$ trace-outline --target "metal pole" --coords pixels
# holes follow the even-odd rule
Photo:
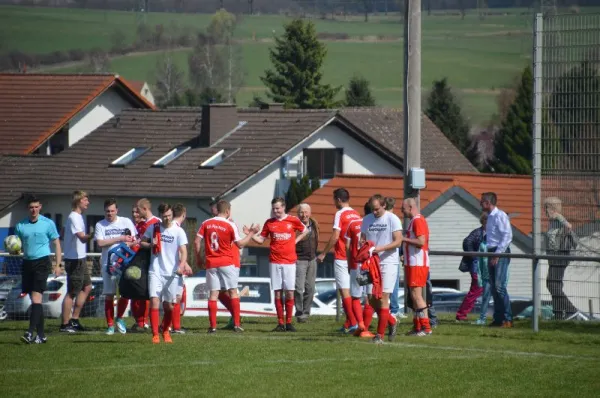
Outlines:
[[[542,254],[541,241],[541,191],[542,151],[542,96],[543,84],[542,80],[543,34],[543,14],[539,13],[535,15],[534,34],[533,62],[534,86],[534,101],[533,106],[534,110],[533,131],[533,193],[533,251],[534,257],[532,261],[532,289],[533,303],[532,326],[534,332],[539,332],[540,302],[541,289],[540,280],[539,257],[535,257]]]
[[[404,24],[404,84],[403,97],[404,149],[404,198],[415,197],[420,210],[420,202],[419,191],[411,189],[410,172],[411,168],[420,167],[421,147],[421,0],[405,1]],[[405,313],[407,309],[406,302],[408,295],[408,290],[404,282],[405,298]],[[409,219],[404,219],[404,229],[408,226]],[[426,289],[422,289],[425,298]]]

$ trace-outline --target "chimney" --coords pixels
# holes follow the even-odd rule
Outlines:
[[[202,106],[201,130],[199,140],[200,146],[208,147],[211,146],[225,135],[238,126],[238,118],[236,106],[231,104],[211,104]]]
[[[263,110],[283,110],[284,108],[284,104],[282,103],[264,103],[264,102],[260,104],[260,109]]]

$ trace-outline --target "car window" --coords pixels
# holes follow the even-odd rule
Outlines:
[[[53,280],[49,282],[48,281],[46,291],[50,291],[54,292],[58,291],[62,287],[64,283],[59,281]]]
[[[260,303],[271,304],[271,291],[269,288],[269,283],[261,282],[240,282],[238,285],[238,289],[241,303]]]

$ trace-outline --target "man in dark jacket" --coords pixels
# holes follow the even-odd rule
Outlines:
[[[470,273],[471,277],[471,284],[470,289],[463,301],[456,314],[456,321],[467,321],[467,316],[473,308],[477,299],[481,296],[483,289],[478,280],[478,274],[477,270],[478,264],[478,258],[464,256],[461,262],[461,271]],[[483,213],[480,218],[481,226],[470,233],[463,241],[463,250],[467,252],[478,252],[481,244],[484,238],[486,221],[487,221],[487,214]]]
[[[319,230],[317,222],[311,216],[311,208],[307,203],[301,203],[298,208],[298,216],[304,225],[308,228],[309,232],[307,236],[296,244],[296,252],[298,257],[296,270],[295,293],[295,301],[297,322],[306,322],[309,316],[315,291],[315,287],[317,264],[316,260],[319,235]]]

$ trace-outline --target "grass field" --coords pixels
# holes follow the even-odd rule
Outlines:
[[[456,16],[422,15],[422,85],[426,91],[434,80],[446,76],[463,102],[466,113],[475,124],[488,120],[496,108],[495,100],[499,89],[508,85],[512,80],[531,60],[531,17],[515,9],[508,15],[489,16],[482,21],[472,12],[463,20]],[[326,42],[328,50],[324,74],[325,82],[344,86],[353,75],[360,74],[369,79],[379,105],[400,107],[402,100],[403,46],[402,42],[403,28],[397,16],[373,16],[368,24],[356,19],[348,21],[315,20],[318,32],[347,33],[351,40]],[[15,50],[39,53],[70,49],[111,48],[111,33],[118,29],[122,30],[129,43],[133,43],[138,16],[130,12],[2,6],[0,10],[0,52]],[[247,74],[245,85],[238,95],[237,103],[245,107],[254,94],[263,94],[264,88],[259,78],[270,65],[268,53],[273,33],[280,34],[287,18],[280,16],[243,16],[235,35],[243,41],[244,61]],[[111,71],[132,80],[144,80],[153,85],[158,52],[141,54],[132,54],[111,59]],[[180,29],[203,30],[209,22],[211,15],[193,14],[150,13],[145,17],[150,25],[162,24],[167,28],[175,25]],[[186,71],[189,49],[175,51],[176,62]],[[81,72],[82,64],[63,68],[47,68],[53,72]]]
[[[332,318],[311,318],[311,323],[299,325],[299,333],[274,334],[269,331],[274,326],[272,319],[249,319],[245,320],[246,333],[238,336],[224,330],[210,336],[205,334],[207,318],[183,318],[189,334],[173,336],[174,344],[153,346],[148,334],[106,336],[101,332],[102,320],[87,320],[84,324],[94,329],[81,335],[59,335],[57,321],[49,321],[49,342],[45,345],[26,346],[18,341],[26,322],[4,322],[0,324],[0,370],[3,396],[161,396],[372,396],[520,396],[543,397],[565,396],[594,397],[600,389],[600,330],[598,324],[542,323],[542,332],[534,336],[527,324],[517,324],[514,330],[501,330],[469,325],[457,325],[448,319],[436,329],[433,336],[422,338],[398,336],[395,342],[381,346],[333,332],[337,325]],[[407,329],[409,324],[404,320],[400,329]]]

